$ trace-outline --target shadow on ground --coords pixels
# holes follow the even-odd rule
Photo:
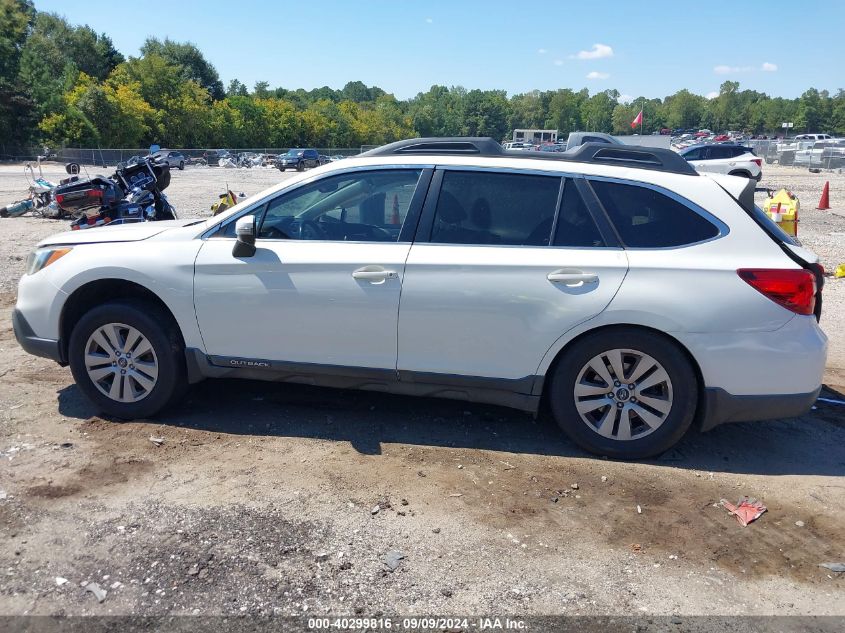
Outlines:
[[[157,424],[230,434],[309,438],[350,443],[360,454],[379,455],[383,444],[398,444],[497,451],[522,454],[596,459],[569,442],[547,414],[536,420],[527,414],[499,407],[444,400],[406,397],[371,392],[347,391],[301,385],[239,380],[208,380],[193,387],[182,404],[156,418]],[[650,463],[703,471],[775,475],[841,475],[845,470],[845,405],[818,402],[814,410],[802,418],[723,425],[705,434],[690,432],[677,446]],[[96,410],[73,384],[58,392],[59,410],[63,415],[86,420],[97,415]],[[845,401],[841,392],[825,387],[822,397]]]

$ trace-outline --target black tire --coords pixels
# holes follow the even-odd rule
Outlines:
[[[305,165],[304,161],[300,161],[297,165],[297,171],[301,172],[305,170]]]
[[[699,388],[695,373],[685,353],[672,341],[658,334],[636,328],[622,327],[585,336],[572,345],[556,365],[549,380],[549,403],[556,421],[569,438],[583,449],[599,455],[624,459],[640,459],[656,456],[670,448],[680,440],[691,426],[697,409]],[[614,349],[631,349],[647,354],[663,366],[671,380],[673,397],[671,408],[660,426],[644,437],[627,440],[610,439],[599,434],[582,419],[576,408],[574,390],[581,370],[595,356]]]
[[[751,178],[751,174],[748,172],[744,170],[736,170],[729,172],[729,175],[747,178]]]
[[[184,348],[180,335],[170,316],[155,305],[146,301],[129,299],[109,302],[93,308],[82,317],[74,327],[69,340],[68,353],[69,364],[75,381],[80,390],[106,415],[123,419],[133,419],[151,417],[172,404],[182,397],[187,387]],[[121,323],[137,329],[148,339],[155,353],[158,364],[158,380],[146,396],[136,402],[117,402],[100,391],[89,376],[85,364],[85,348],[89,338],[98,328],[110,323]]]
[[[185,162],[184,161],[180,161],[178,167],[179,170],[184,170],[185,166]]]
[[[285,167],[281,166],[277,168],[282,172],[285,172]]]

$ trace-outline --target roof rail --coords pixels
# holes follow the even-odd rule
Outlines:
[[[359,156],[366,157],[408,155],[470,155],[488,157],[502,157],[540,160],[567,161],[583,163],[612,165],[697,176],[698,174],[686,160],[672,150],[631,145],[611,145],[603,143],[587,143],[562,153],[550,152],[530,152],[515,150],[506,150],[491,137],[434,137],[409,139],[388,144],[366,152]]]

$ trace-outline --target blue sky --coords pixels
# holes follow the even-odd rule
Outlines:
[[[287,88],[341,87],[351,79],[378,86],[404,100],[436,84],[507,90],[509,95],[533,89],[590,88],[590,93],[614,87],[624,95],[662,97],[684,87],[703,95],[716,91],[725,79],[776,96],[795,97],[809,87],[834,91],[845,86],[845,2],[838,0],[694,0],[571,0],[521,2],[497,0],[429,0],[416,2],[393,0],[284,0],[161,0],[150,3],[109,0],[35,0],[36,9],[61,13],[73,23],[84,23],[110,36],[121,53],[135,56],[147,36],[195,42],[217,69],[225,84],[235,77],[251,88],[259,80]]]

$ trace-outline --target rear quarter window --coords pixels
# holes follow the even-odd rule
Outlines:
[[[636,248],[661,248],[682,246],[701,242],[719,236],[719,228],[687,205],[661,192],[642,186],[603,181],[591,180],[590,183],[625,246]]]

